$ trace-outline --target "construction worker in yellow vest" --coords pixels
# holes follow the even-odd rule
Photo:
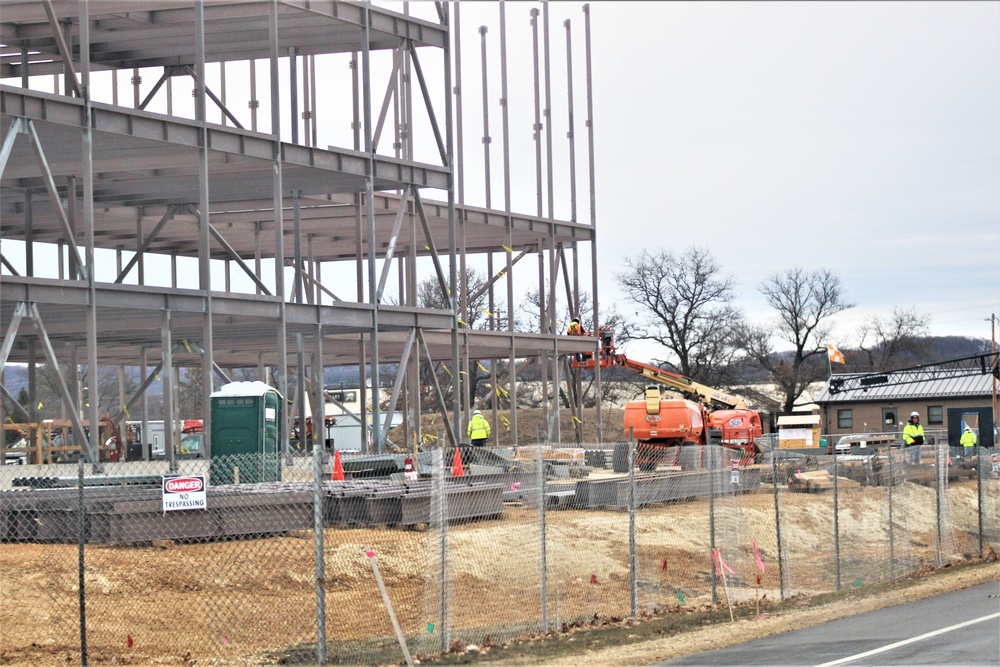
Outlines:
[[[473,446],[486,446],[491,432],[491,428],[489,423],[479,410],[475,410],[467,428],[467,433]]]
[[[973,457],[975,452],[975,448],[977,443],[977,437],[970,427],[966,426],[960,440],[963,452],[962,456],[966,459]]]
[[[902,435],[904,446],[911,449],[910,460],[910,464],[919,464],[920,460],[920,451],[919,446],[924,444],[924,432],[923,427],[920,423],[919,413],[915,411],[911,413],[910,418],[903,430]]]

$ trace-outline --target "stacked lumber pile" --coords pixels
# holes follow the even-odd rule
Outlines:
[[[814,493],[832,491],[834,484],[834,476],[827,470],[815,470],[806,472],[798,471],[789,475],[788,490],[793,492]],[[861,486],[859,482],[840,476],[837,480],[838,488],[843,489],[849,487],[857,488]]]

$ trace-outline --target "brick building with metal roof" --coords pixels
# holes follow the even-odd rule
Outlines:
[[[893,383],[860,387],[844,384],[850,388],[831,391],[831,383],[859,378],[861,374],[836,374],[831,376],[814,401],[819,405],[823,433],[832,436],[854,433],[899,433],[912,411],[918,412],[926,431],[938,431],[938,436],[957,441],[964,420],[977,426],[980,446],[994,446],[994,421],[993,412],[995,383],[991,374],[933,379],[921,379],[927,376],[896,370]]]

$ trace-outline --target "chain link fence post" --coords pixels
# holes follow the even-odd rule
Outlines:
[[[833,504],[834,550],[836,589],[839,593],[841,589],[841,567],[840,544],[839,515],[839,466],[837,453],[834,452]]]
[[[935,458],[935,503],[936,525],[935,560],[935,567],[940,568],[942,565],[942,537],[943,525],[942,506],[944,490],[944,480],[946,473],[946,469],[947,461],[945,457],[945,453],[942,444],[937,442],[934,446]]]
[[[977,457],[976,463],[977,475],[977,504],[978,526],[979,552],[980,559],[985,555],[984,548],[984,527],[983,504],[983,453],[985,448],[981,447],[976,447]]]
[[[713,446],[710,444],[705,446],[706,462],[708,473],[709,520],[710,554],[709,567],[711,587],[712,603],[717,605],[719,601],[717,593],[717,573],[713,559],[711,555],[715,553],[716,545],[715,504],[715,455]]]
[[[438,603],[438,625],[440,641],[439,649],[442,654],[447,652],[449,645],[448,637],[447,618],[447,515],[445,492],[444,443],[444,434],[441,432],[439,439],[440,446],[434,449],[432,457],[432,492],[433,504],[436,510],[436,520],[439,532],[439,580]]]
[[[630,426],[629,441],[629,548],[630,558],[629,562],[630,576],[630,614],[633,618],[637,616],[638,606],[638,560],[635,525],[636,518],[636,444],[632,429]]]
[[[542,631],[546,633],[548,629],[547,616],[547,562],[546,539],[546,480],[544,454],[544,446],[540,440],[541,430],[539,430],[539,442],[537,450],[539,501],[540,554],[541,560],[540,568],[541,584],[541,617]]]
[[[889,542],[888,546],[889,550],[889,581],[894,580],[895,576],[894,529],[893,502],[893,493],[896,482],[894,467],[894,457],[891,446],[888,450],[889,477],[888,484],[888,534]]]
[[[779,481],[777,460],[778,456],[777,450],[772,448],[771,453],[775,520],[775,524],[777,547],[777,556],[779,572],[779,589],[780,597],[783,601],[786,597],[784,571],[784,561],[782,543],[780,517],[779,492],[778,487]]]
[[[82,455],[78,462],[78,508],[77,527],[78,549],[78,594],[81,666],[86,667],[89,663],[87,641],[86,610],[85,562],[86,526],[85,495],[85,465]]]
[[[317,647],[317,661],[319,665],[325,665],[327,660],[325,585],[324,534],[324,500],[323,477],[323,453],[322,446],[314,443],[313,448],[314,495],[315,570],[316,580]]]

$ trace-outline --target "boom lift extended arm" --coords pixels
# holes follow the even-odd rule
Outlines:
[[[743,399],[695,381],[685,376],[654,366],[633,360],[615,352],[613,333],[607,330],[601,330],[602,345],[599,362],[601,367],[622,366],[650,380],[665,385],[689,400],[695,401],[714,409],[747,409],[748,405]],[[571,362],[572,367],[588,370],[594,370],[595,360],[591,358]]]

